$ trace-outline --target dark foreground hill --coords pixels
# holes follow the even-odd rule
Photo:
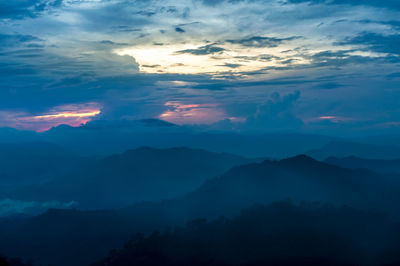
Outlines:
[[[25,262],[22,260],[18,258],[8,258],[1,255],[0,256],[0,266],[33,266],[33,264],[29,262]]]
[[[0,251],[9,256],[35,260],[43,264],[64,265],[84,265],[104,256],[107,251],[120,246],[133,234],[139,232],[148,233],[155,229],[162,230],[168,226],[183,225],[186,221],[199,218],[215,219],[221,216],[231,217],[239,214],[241,209],[246,208],[256,203],[267,204],[289,198],[294,202],[309,201],[327,203],[337,206],[347,205],[360,208],[369,212],[386,211],[394,215],[398,214],[399,190],[399,181],[393,176],[380,175],[369,171],[347,169],[316,161],[306,156],[298,156],[280,161],[267,161],[235,167],[219,177],[208,181],[194,191],[178,198],[152,203],[141,203],[116,211],[94,211],[90,212],[69,210],[53,210],[39,216],[26,219],[3,220],[0,225]],[[359,219],[350,223],[356,227],[368,222],[370,218]],[[277,224],[287,220],[296,221],[297,217],[288,215]],[[327,213],[326,220],[333,219],[337,213]],[[339,225],[333,232],[343,232]],[[364,243],[376,240],[369,237]],[[277,241],[282,236],[277,236]],[[282,226],[281,231],[286,230]]]
[[[156,148],[143,147],[138,149],[126,151],[126,153],[110,156],[75,170],[73,172],[36,186],[31,186],[16,192],[10,196],[25,200],[44,201],[77,202],[79,208],[116,208],[129,205],[137,202],[150,200],[155,201],[179,196],[194,190],[206,180],[222,174],[234,166],[256,161],[238,156],[222,153],[216,153],[200,150],[185,148],[156,149]]]
[[[400,225],[389,221],[387,217],[374,213],[369,213],[346,207],[338,208],[313,204],[294,205],[288,202],[281,202],[266,206],[260,205],[245,209],[236,217],[232,219],[222,218],[208,222],[203,219],[194,220],[181,227],[166,231],[162,233],[156,232],[146,237],[142,234],[138,234],[125,244],[122,249],[111,251],[110,256],[92,265],[100,266],[171,265],[175,266],[194,265],[327,265],[396,265],[400,262]]]

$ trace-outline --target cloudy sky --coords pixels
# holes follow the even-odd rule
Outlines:
[[[42,131],[62,123],[77,126],[92,120],[129,120],[156,118],[179,124],[196,124],[208,129],[258,132],[279,131],[293,131],[332,134],[346,134],[385,132],[400,132],[400,2],[396,0],[192,0],[185,1],[171,0],[0,0],[0,126]]]

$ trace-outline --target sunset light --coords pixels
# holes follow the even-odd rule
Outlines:
[[[239,74],[245,72],[258,71],[268,67],[281,67],[289,64],[280,58],[290,56],[286,50],[290,49],[290,46],[274,47],[244,47],[234,44],[227,43],[223,44],[214,44],[200,43],[198,44],[150,45],[144,46],[138,46],[120,49],[113,51],[117,54],[122,56],[127,55],[134,57],[138,63],[141,71],[147,73],[170,73],[193,74],[217,74],[226,73]],[[308,64],[309,60],[303,57],[299,57],[294,54],[291,57],[291,64]]]
[[[99,106],[95,103],[87,103],[85,104],[80,104],[62,105],[49,110],[49,112],[37,115],[21,114],[15,114],[14,117],[16,127],[23,129],[27,129],[34,130],[40,132],[48,130],[56,126],[63,124],[69,125],[75,127],[83,125],[90,121],[95,117],[101,113]],[[12,113],[9,114],[11,117]]]

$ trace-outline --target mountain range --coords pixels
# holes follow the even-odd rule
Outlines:
[[[80,208],[116,208],[142,201],[155,201],[179,196],[195,189],[208,179],[222,174],[234,166],[251,162],[259,161],[261,159],[249,159],[224,153],[215,153],[202,150],[183,148],[158,149],[147,147],[143,147],[134,150],[130,150],[121,154],[117,154],[98,159],[92,159],[86,164],[75,168],[71,165],[69,170],[54,176],[51,180],[13,190],[5,195],[9,198],[28,201],[39,201],[43,202],[50,201],[68,202],[73,201],[77,203]]]
[[[20,256],[24,258],[31,258],[40,263],[60,265],[86,265],[104,256],[107,251],[122,245],[133,234],[140,232],[147,234],[156,229],[163,230],[168,227],[184,225],[186,221],[198,218],[215,219],[221,216],[232,217],[239,215],[241,210],[257,203],[268,204],[283,200],[290,200],[296,204],[303,202],[317,202],[339,207],[345,205],[363,209],[373,212],[389,212],[393,218],[399,213],[398,205],[400,184],[399,179],[391,175],[378,174],[367,170],[348,169],[317,161],[304,155],[277,161],[266,161],[235,166],[223,174],[208,180],[192,192],[167,200],[134,204],[129,207],[107,211],[51,210],[41,215],[29,218],[7,218],[0,222],[0,238],[7,240],[0,243],[0,249],[10,256]],[[134,152],[148,152],[148,147]],[[106,160],[114,161],[119,155]],[[122,161],[119,166],[124,165]]]

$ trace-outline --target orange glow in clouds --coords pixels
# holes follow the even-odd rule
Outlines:
[[[333,120],[338,118],[335,116],[322,116],[320,117],[319,118],[319,119],[324,120]]]
[[[83,125],[92,120],[93,118],[101,113],[100,107],[95,103],[86,103],[84,104],[78,104],[64,105],[53,108],[48,113],[31,116],[20,116],[15,118],[17,127],[30,130],[34,130],[38,132],[46,131],[54,127],[59,125],[64,124],[76,127]]]
[[[318,120],[329,121],[335,123],[345,122],[354,120],[354,119],[349,117],[335,116],[330,115],[328,116],[321,116],[316,119],[314,119],[314,121]]]
[[[48,119],[65,118],[69,118],[74,117],[83,118],[92,117],[97,115],[100,114],[100,110],[94,110],[96,111],[82,112],[84,113],[77,112],[79,113],[73,112],[64,112],[56,114],[46,115],[35,116],[32,118],[40,120],[41,119]]]

